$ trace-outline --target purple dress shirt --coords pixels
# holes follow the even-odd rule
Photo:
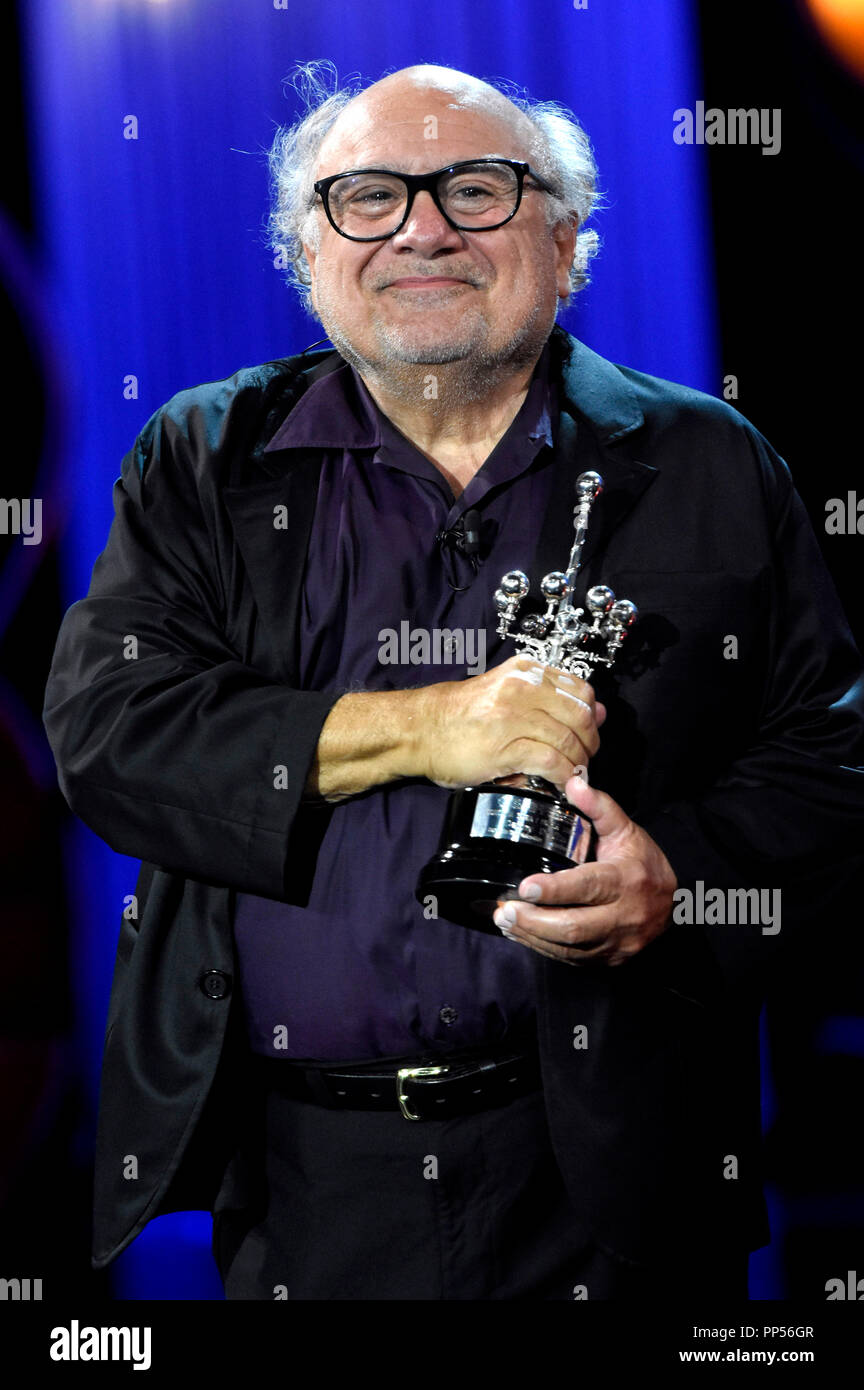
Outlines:
[[[515,651],[495,634],[494,590],[505,571],[530,565],[550,494],[552,429],[558,418],[557,394],[549,372],[547,344],[517,417],[457,500],[443,476],[376,406],[359,375],[348,364],[310,386],[271,441],[281,447],[326,448],[304,576],[300,630],[301,688],[387,690],[461,679],[498,664]],[[241,989],[251,1048],[270,1057],[343,1061],[414,1056],[523,1037],[534,1029],[533,959],[526,947],[426,915],[413,895],[419,870],[437,848],[449,792],[419,778],[395,782],[325,808],[299,813],[326,819],[316,856],[307,856],[308,900],[301,905],[238,892],[234,927]],[[435,540],[473,507],[481,514],[483,549],[476,576],[467,557]],[[430,634],[425,652],[419,628]]]

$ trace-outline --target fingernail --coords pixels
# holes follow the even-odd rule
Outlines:
[[[497,908],[493,916],[494,923],[501,928],[509,926],[515,925],[517,920],[515,909],[511,904],[505,904],[504,906]]]
[[[522,900],[539,901],[542,894],[542,890],[540,884],[529,882],[524,882],[519,885],[519,895]]]

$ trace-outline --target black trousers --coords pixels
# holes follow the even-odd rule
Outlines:
[[[499,1108],[449,1120],[409,1122],[396,1112],[333,1110],[287,1097],[253,1079],[252,1120],[213,1208],[213,1253],[229,1300],[503,1300],[570,1301],[605,1299],[655,1300],[679,1296],[683,1279],[702,1299],[746,1300],[748,1252],[702,1249],[695,1234],[692,1257],[664,1269],[662,1258],[649,1267],[634,1267],[598,1247],[568,1198],[550,1143],[543,1093],[539,1090]]]

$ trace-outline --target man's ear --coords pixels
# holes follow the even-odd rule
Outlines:
[[[557,249],[557,283],[559,298],[565,298],[571,293],[570,274],[575,252],[578,228],[578,219],[575,214],[571,214],[570,219],[559,223],[553,228],[553,235]]]
[[[317,253],[311,246],[302,241],[301,245],[309,271],[310,281],[309,292],[313,303],[317,310],[317,305],[315,301],[315,289],[317,273]]]

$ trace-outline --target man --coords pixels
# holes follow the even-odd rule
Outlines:
[[[768,1239],[759,1168],[758,1015],[767,972],[783,940],[778,916],[675,915],[684,901],[753,903],[792,886],[795,904],[815,901],[821,877],[849,856],[862,819],[860,662],[785,465],[738,412],[709,397],[606,362],[555,326],[556,310],[585,279],[594,170],[583,132],[546,108],[520,107],[469,75],[423,65],[323,104],[275,148],[275,226],[336,350],[269,364],[176,396],[145,426],[116,483],[116,518],[87,596],[66,614],[46,693],[45,720],[69,805],[117,850],[143,859],[135,907],[122,923],[106,1037],[97,1157],[93,1266],[107,1266],[155,1214],[191,1206],[214,1211],[214,1252],[230,1299],[572,1299],[664,1297],[681,1287],[745,1298],[747,1253]],[[597,826],[597,862],[524,880],[519,899],[496,912],[500,938],[432,916],[413,898],[417,874],[437,845],[450,788],[521,774],[547,777]],[[505,570],[525,567],[536,582],[570,553],[575,477],[594,468],[606,482],[589,529],[577,598],[601,580],[636,602],[641,615],[612,677],[589,684],[540,667],[492,636],[481,673],[464,674],[439,652],[424,668],[383,658],[384,635],[402,624],[491,636],[494,589]],[[464,516],[479,513],[480,554],[465,544]],[[784,930],[795,924],[792,893],[782,897]]]

